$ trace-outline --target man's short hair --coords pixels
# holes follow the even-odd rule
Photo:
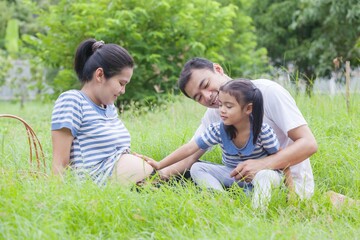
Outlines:
[[[185,92],[185,88],[188,83],[188,82],[191,77],[193,68],[194,69],[208,69],[212,71],[214,71],[213,64],[214,63],[204,58],[200,58],[196,57],[188,61],[184,66],[180,74],[179,80],[178,81],[178,85],[182,93],[186,96],[190,98],[190,96]]]

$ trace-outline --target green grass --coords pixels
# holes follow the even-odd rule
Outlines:
[[[319,150],[311,159],[316,185],[316,189],[313,199],[303,202],[297,201],[287,202],[285,192],[275,191],[267,213],[263,213],[252,210],[249,199],[237,189],[221,194],[200,191],[189,182],[182,182],[165,185],[158,189],[147,187],[139,191],[110,184],[101,189],[90,182],[79,184],[69,176],[64,183],[55,177],[35,176],[28,173],[28,169],[35,169],[28,164],[29,154],[25,128],[17,121],[0,117],[0,239],[360,239],[360,208],[355,206],[339,209],[333,208],[324,193],[330,189],[360,200],[360,95],[353,95],[351,101],[351,114],[347,113],[345,99],[341,96],[316,95],[310,99],[300,95],[295,99],[315,135],[319,145]],[[132,136],[132,150],[151,156],[159,160],[190,139],[206,109],[189,100],[180,98],[165,109],[153,111],[145,115],[138,116],[135,111],[126,111],[122,117]],[[51,163],[51,142],[50,127],[52,104],[28,103],[24,109],[20,109],[18,104],[0,102],[0,113],[14,114],[23,118],[31,125],[42,143],[46,157],[48,175]],[[204,157],[211,161],[219,161],[220,152],[218,148]]]

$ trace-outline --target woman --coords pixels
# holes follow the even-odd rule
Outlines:
[[[81,90],[70,90],[62,93],[56,101],[52,115],[52,128],[53,160],[52,167],[53,173],[62,175],[65,169],[70,166],[81,178],[88,176],[95,182],[101,185],[105,183],[111,175],[122,184],[128,184],[140,181],[152,173],[153,168],[138,157],[130,154],[130,134],[118,116],[114,103],[119,96],[125,93],[125,87],[129,83],[133,73],[134,60],[125,49],[115,44],[106,44],[102,41],[97,41],[93,39],[89,39],[82,42],[78,47],[75,55],[74,68],[82,85]]]

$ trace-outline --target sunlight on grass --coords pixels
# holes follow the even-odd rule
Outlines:
[[[324,193],[330,189],[360,200],[360,119],[360,95],[353,95],[351,99],[352,111],[348,115],[345,101],[341,95],[332,97],[316,94],[310,99],[301,95],[296,96],[297,103],[318,141],[319,150],[311,159],[316,185],[316,192],[310,201],[288,200],[284,190],[275,190],[268,211],[264,213],[252,210],[249,198],[239,189],[234,188],[224,193],[214,193],[200,190],[189,181],[173,181],[156,187],[149,185],[139,188],[125,188],[115,184],[108,184],[105,188],[100,188],[91,182],[79,183],[69,175],[64,182],[50,175],[51,157],[51,142],[50,127],[52,104],[27,103],[24,109],[20,109],[18,104],[0,102],[0,113],[16,114],[26,120],[35,131],[43,147],[47,164],[47,176],[30,174],[29,155],[25,129],[19,122],[7,119],[0,119],[0,238],[5,239],[356,239],[360,234],[360,206],[354,206],[338,209],[334,208]],[[140,116],[131,111],[125,111],[121,117],[132,136],[132,150],[152,157],[159,160],[184,143],[190,140],[199,123],[205,109],[188,99],[180,98],[163,110],[156,110]],[[206,154],[203,159],[216,162],[220,161],[220,149],[216,149]]]

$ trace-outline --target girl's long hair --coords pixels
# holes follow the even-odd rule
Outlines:
[[[264,112],[263,101],[262,93],[260,91],[250,80],[246,79],[237,79],[230,81],[225,84],[221,86],[219,91],[226,93],[234,97],[239,104],[243,109],[247,104],[252,103],[252,111],[251,115],[252,120],[253,144],[255,144],[257,140],[261,130],[263,119]],[[225,130],[232,140],[237,136],[237,129],[232,125],[225,125]]]

